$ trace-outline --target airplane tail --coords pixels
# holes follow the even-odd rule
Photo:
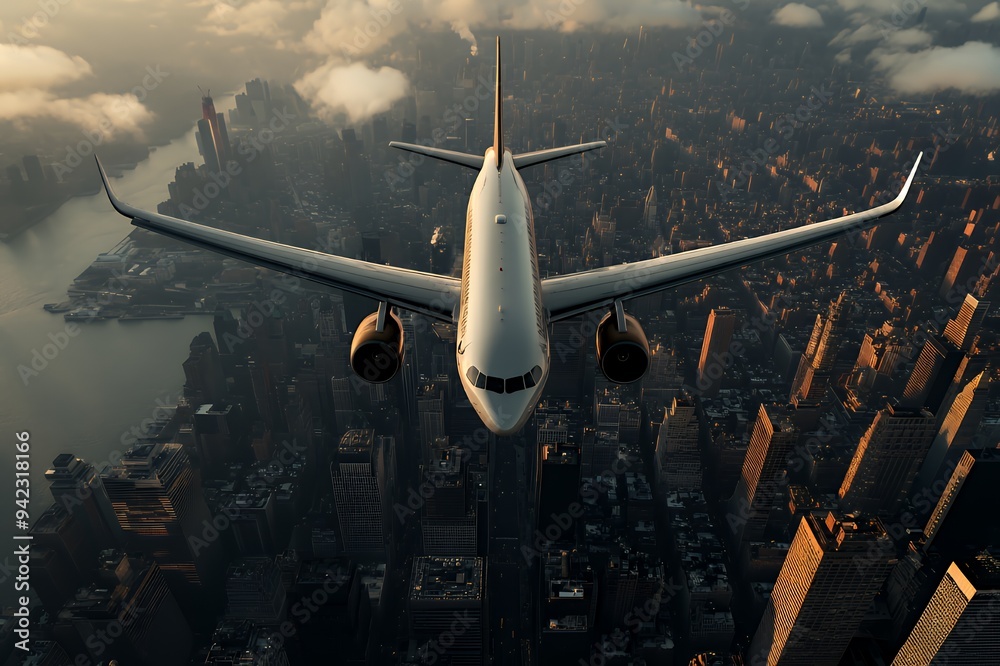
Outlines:
[[[513,166],[518,169],[596,149],[606,147],[606,142],[602,140],[570,146],[540,150],[513,156]],[[395,141],[390,141],[389,146],[478,170],[483,167],[485,157],[476,155],[432,147]],[[503,101],[501,75],[500,37],[497,35],[496,44],[497,53],[496,70],[493,150],[496,168],[501,169],[504,155],[502,109]]]

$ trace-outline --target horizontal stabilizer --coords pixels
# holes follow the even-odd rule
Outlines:
[[[391,141],[388,146],[423,155],[444,161],[474,169],[478,171],[482,168],[484,160],[484,156],[480,155],[475,155],[427,146],[396,141]]]
[[[514,166],[519,169],[576,154],[605,147],[607,145],[605,141],[601,140],[577,145],[541,150],[517,155],[513,156]]]

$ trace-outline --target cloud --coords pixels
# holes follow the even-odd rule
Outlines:
[[[117,94],[95,93],[84,97],[60,98],[49,92],[37,89],[27,89],[14,92],[0,93],[0,120],[10,121],[21,127],[27,127],[31,121],[49,119],[73,125],[87,132],[99,132],[106,140],[126,135],[139,139],[145,138],[143,129],[155,116],[132,94]]]
[[[610,0],[502,0],[497,7],[475,0],[327,0],[320,15],[302,41],[306,48],[315,53],[348,57],[363,57],[391,44],[396,36],[414,29],[453,32],[476,47],[475,30],[486,30],[493,34],[497,29],[550,30],[569,32],[586,28],[602,30],[636,29],[638,25],[683,28],[701,26],[703,15],[689,4],[680,0],[636,0],[626,3]]]
[[[91,67],[83,58],[69,55],[52,47],[31,45],[0,44],[0,93],[30,88],[38,88],[45,89],[71,82],[93,74]]]
[[[933,41],[933,35],[918,28],[909,28],[911,29],[898,30],[890,32],[886,38],[887,44],[895,50],[901,49],[918,48],[925,48],[930,46]]]
[[[315,3],[310,0],[301,0],[297,2],[281,2],[277,0],[253,0],[244,4],[237,2],[233,3],[210,0],[204,4],[212,6],[205,19],[198,26],[199,31],[225,37],[238,36],[247,36],[271,39],[274,46],[282,48],[285,40],[292,36],[292,32],[282,24],[292,13],[313,8]]]
[[[951,89],[974,95],[984,95],[1000,91],[1000,48],[984,42],[972,41],[957,47],[935,47],[914,53],[900,52],[895,53],[875,52],[871,57],[875,62],[876,71],[883,72],[892,88],[901,93],[908,94],[930,93]]]
[[[50,119],[74,125],[86,131],[95,131],[99,129],[107,135],[124,134],[141,137],[143,125],[152,120],[153,114],[132,94],[95,93],[88,96],[62,98],[51,89],[91,76],[93,71],[88,61],[47,46],[0,44],[0,120],[9,121],[24,129],[36,119]]]
[[[312,102],[321,118],[331,122],[338,113],[345,113],[351,122],[358,122],[378,113],[386,111],[396,102],[408,93],[410,86],[406,76],[398,70],[388,67],[373,69],[362,63],[343,64],[331,61],[306,75],[294,84],[295,89],[305,98]]]
[[[772,23],[778,25],[789,27],[801,28],[820,27],[824,25],[823,19],[819,12],[815,9],[806,5],[798,3],[791,3],[779,9],[772,15]]]
[[[972,22],[988,22],[1000,18],[1000,3],[995,1],[989,4],[988,4],[970,18]]]

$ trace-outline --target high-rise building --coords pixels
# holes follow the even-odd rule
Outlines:
[[[80,654],[89,655],[93,663],[135,663],[163,666],[187,662],[193,645],[192,631],[158,564],[129,556],[117,551],[105,551],[97,576],[97,582],[80,588],[58,613],[54,629],[57,638]]]
[[[429,459],[433,442],[446,436],[445,419],[445,395],[442,385],[432,382],[417,389],[416,403],[421,437],[424,454],[422,458]]]
[[[213,132],[212,123],[203,118],[197,121],[198,132],[197,138],[200,151],[205,160],[206,167],[212,172],[220,172],[220,166],[219,158],[216,150]]]
[[[716,396],[721,385],[721,380],[729,363],[726,357],[736,325],[736,317],[735,312],[725,308],[715,308],[709,315],[702,345],[697,369],[698,377],[696,385],[703,395],[710,397]]]
[[[56,504],[61,505],[86,527],[100,549],[120,545],[122,534],[116,515],[98,472],[93,465],[69,453],[61,453],[53,460],[52,467],[45,472],[45,478],[50,484],[50,489]]]
[[[877,413],[872,423],[860,440],[838,493],[846,510],[889,515],[899,509],[907,498],[916,476],[935,436],[935,418],[927,409],[901,407],[892,403]]]
[[[579,500],[580,468],[580,449],[574,444],[545,444],[538,447],[540,457],[537,508],[537,527],[542,534],[554,526],[558,528],[558,538],[550,540],[552,543],[565,544],[572,548],[576,542],[576,530],[575,517],[569,515],[569,506]]]
[[[985,370],[971,379],[952,401],[918,475],[917,487],[929,487],[939,478],[943,470],[953,469],[964,451],[972,446],[986,410],[989,391],[989,378]]]
[[[182,365],[185,376],[184,395],[197,404],[220,401],[226,396],[226,382],[221,361],[220,355],[210,333],[206,332],[201,333],[194,337],[189,347],[189,356]]]
[[[655,230],[658,221],[657,214],[657,198],[655,186],[651,186],[647,194],[644,205],[643,216],[643,221],[644,227],[648,230]]]
[[[911,375],[904,389],[902,404],[912,407],[924,407],[936,415],[945,398],[965,355],[962,351],[944,338],[937,336],[931,336],[926,341],[918,357]]]
[[[802,356],[791,388],[790,399],[794,401],[822,402],[826,396],[833,368],[840,346],[850,303],[846,296],[846,292],[841,292],[837,299],[831,302],[826,316],[817,315],[813,330],[806,348]]]
[[[343,544],[346,552],[352,554],[386,555],[386,531],[384,526],[387,474],[382,455],[382,437],[376,440],[373,429],[347,431],[339,443],[336,461],[331,464],[331,473],[336,511]]]
[[[990,306],[990,302],[980,301],[970,294],[966,294],[958,313],[955,317],[947,322],[942,336],[956,347],[966,352],[970,351],[973,343],[981,328],[983,321]]]
[[[673,491],[689,491],[700,490],[702,485],[702,468],[700,444],[700,426],[693,402],[689,396],[682,396],[673,398],[670,407],[664,410],[664,417],[657,436],[655,452],[657,488],[662,492]]]
[[[407,606],[410,637],[418,642],[423,661],[456,666],[479,666],[483,663],[486,632],[485,621],[485,559],[477,557],[417,557],[414,561]]]
[[[929,666],[939,664],[954,666],[973,666],[1000,663],[1000,624],[994,619],[1000,602],[1000,561],[987,551],[973,559],[951,563],[923,613],[892,662],[892,666]]]
[[[211,135],[214,148],[219,164],[224,167],[227,161],[229,150],[228,141],[224,139],[223,131],[224,121],[221,114],[217,113],[211,96],[207,94],[201,98],[203,118],[209,123],[211,130]]]
[[[786,483],[785,474],[789,457],[798,440],[800,432],[789,417],[773,405],[770,409],[762,403],[753,427],[742,470],[741,478],[734,493],[731,514],[738,517],[732,524],[739,535],[739,543],[744,546],[754,541],[762,541],[771,512],[780,504],[780,496]]]
[[[926,537],[925,548],[930,552],[940,553],[953,558],[964,556],[987,547],[1000,548],[1000,516],[992,509],[1000,483],[1000,449],[965,450],[939,499],[924,529]]]
[[[284,618],[286,607],[286,596],[279,568],[271,557],[244,557],[231,562],[227,568],[225,585],[227,600],[226,617],[243,618],[266,624],[279,624]]]
[[[216,628],[212,636],[212,641],[204,662],[205,666],[231,666],[237,664],[251,664],[255,666],[289,666],[290,663],[281,641],[274,640],[274,627],[259,626],[251,620],[225,618]]]
[[[810,666],[838,664],[890,570],[891,541],[880,520],[859,520],[829,512],[826,516],[811,514],[802,519],[772,592],[763,617],[751,642],[747,663],[775,666]]]
[[[221,595],[220,578],[225,549],[205,526],[212,526],[212,517],[203,499],[200,476],[180,444],[157,442],[137,444],[127,451],[119,464],[102,473],[102,481],[123,531],[126,552],[148,552],[156,561],[185,612],[190,617],[203,620],[213,615]]]

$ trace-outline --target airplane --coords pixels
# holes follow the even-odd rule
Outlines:
[[[623,309],[626,301],[830,240],[854,230],[868,229],[879,219],[896,211],[905,199],[920,163],[921,152],[895,199],[871,209],[754,238],[744,239],[656,258],[542,279],[539,274],[532,207],[520,169],[607,146],[603,140],[512,155],[503,142],[500,41],[497,37],[493,143],[482,156],[433,147],[392,141],[390,146],[479,171],[468,199],[463,266],[461,279],[328,254],[238,234],[135,208],[117,198],[98,159],[98,168],[112,207],[138,227],[254,264],[376,300],[379,308],[360,322],[351,342],[350,361],[353,371],[368,382],[383,383],[393,378],[403,363],[403,327],[395,309],[403,309],[458,326],[456,356],[459,378],[469,399],[486,427],[500,437],[519,432],[542,395],[550,370],[549,325],[594,310],[608,310],[597,326],[595,343],[599,369],[614,383],[629,383],[643,378],[650,362],[649,344],[640,323]]]

